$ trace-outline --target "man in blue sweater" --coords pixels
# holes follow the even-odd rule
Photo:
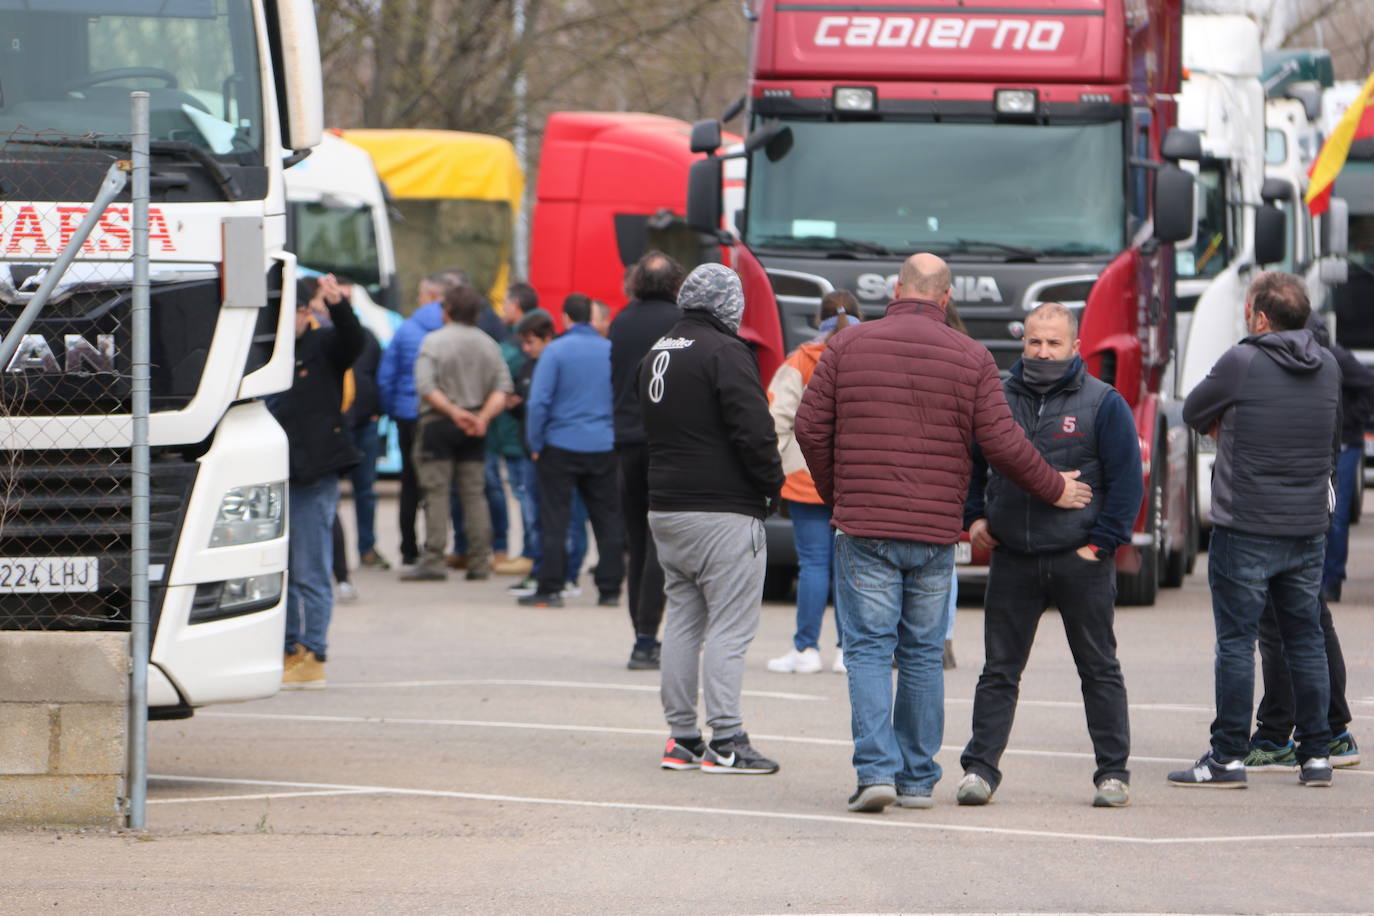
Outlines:
[[[1063,510],[1042,503],[1000,475],[976,460],[964,517],[974,546],[993,550],[985,601],[984,633],[986,662],[975,691],[971,737],[960,759],[965,773],[955,797],[960,805],[986,805],[1002,778],[998,765],[1008,741],[1024,669],[1041,615],[1051,603],[1058,607],[1081,682],[1087,722],[1096,757],[1094,807],[1121,807],[1129,804],[1129,731],[1126,690],[1116,652],[1113,621],[1116,590],[1115,549],[1129,543],[1143,493],[1142,467],[1135,424],[1128,404],[1111,386],[1089,374],[1080,355],[1076,316],[1060,303],[1044,303],[1026,317],[1023,358],[1014,365],[1004,387],[1014,417],[1046,460],[1058,470],[1077,469],[1097,497],[1083,509]]]
[[[581,494],[592,524],[599,559],[594,575],[602,606],[617,605],[624,572],[623,541],[614,440],[610,345],[591,325],[592,302],[586,295],[573,293],[563,301],[565,333],[545,347],[535,369],[526,410],[526,435],[531,457],[536,463],[540,495],[540,521],[543,532],[565,532],[574,488]],[[522,606],[561,607],[567,544],[561,537],[545,538],[536,593],[517,599]]]

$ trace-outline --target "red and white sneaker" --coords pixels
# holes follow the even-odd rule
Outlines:
[[[682,739],[668,738],[661,763],[661,768],[673,770],[684,770],[699,769],[707,748],[705,742],[700,736],[694,739]]]

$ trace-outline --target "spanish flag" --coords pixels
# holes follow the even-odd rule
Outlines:
[[[1352,144],[1356,141],[1374,136],[1374,72],[1367,79],[1360,92],[1324,144],[1310,171],[1310,180],[1305,199],[1313,216],[1327,211],[1334,183],[1345,163]]]

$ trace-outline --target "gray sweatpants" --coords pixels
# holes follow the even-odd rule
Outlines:
[[[740,700],[745,654],[757,630],[766,565],[765,535],[762,521],[737,513],[652,511],[647,515],[665,577],[666,605],[661,660],[661,698],[672,738],[695,738],[701,734],[697,721],[698,672],[703,670],[706,719],[716,738],[729,737],[741,730]]]

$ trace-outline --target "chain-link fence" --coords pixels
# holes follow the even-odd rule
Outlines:
[[[130,155],[127,137],[112,141],[48,131],[19,131],[0,136],[3,194],[0,203],[0,373],[0,630],[129,630],[131,611],[131,469],[130,436],[132,345],[133,214],[125,175]],[[161,538],[171,537],[178,500],[170,497],[162,502]],[[82,241],[83,223],[91,231]]]

